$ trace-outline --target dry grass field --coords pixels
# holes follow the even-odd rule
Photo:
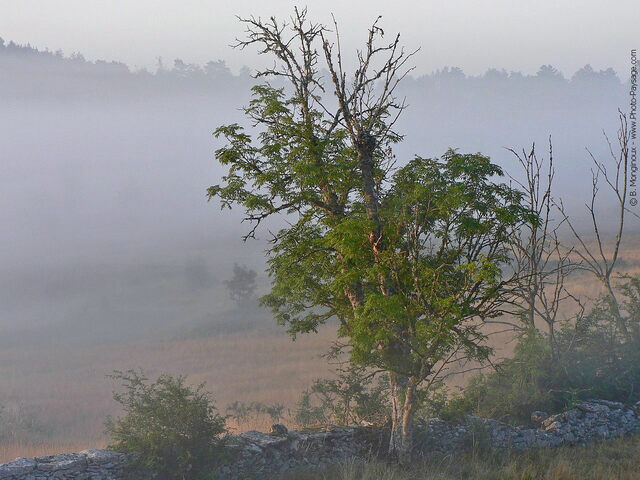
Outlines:
[[[316,378],[330,376],[330,366],[320,357],[335,339],[335,329],[331,327],[322,328],[318,334],[301,336],[294,342],[284,333],[275,327],[267,331],[251,331],[192,339],[65,347],[52,345],[26,347],[18,345],[0,348],[0,405],[4,406],[2,414],[4,428],[0,435],[0,463],[17,457],[103,446],[108,440],[102,431],[106,415],[117,413],[117,406],[112,399],[112,391],[119,386],[106,376],[114,370],[142,368],[151,378],[163,372],[188,376],[190,382],[196,384],[204,382],[222,411],[234,401],[250,402],[281,403],[288,407],[294,406],[301,392]],[[640,273],[640,236],[633,236],[627,243],[620,271],[631,273]],[[598,293],[598,284],[590,277],[580,275],[571,280],[571,288],[577,295],[595,297]],[[507,354],[511,347],[507,335],[492,338],[499,356]],[[251,421],[247,424],[231,426],[242,429],[267,427],[267,418]]]
[[[189,381],[195,384],[205,382],[221,410],[234,401],[294,404],[301,392],[316,378],[329,375],[328,365],[318,357],[327,350],[335,334],[330,327],[313,336],[303,337],[293,343],[285,334],[248,332],[200,339],[120,345],[108,345],[69,349],[47,348],[6,348],[0,351],[1,402],[6,405],[3,416],[15,426],[15,432],[5,432],[5,441],[0,444],[0,462],[35,452],[69,450],[68,443],[74,449],[101,446],[106,443],[103,426],[106,415],[118,413],[110,392],[119,386],[106,376],[114,370],[141,368],[151,377],[164,373],[188,375]],[[265,425],[250,425],[246,427],[260,427]]]

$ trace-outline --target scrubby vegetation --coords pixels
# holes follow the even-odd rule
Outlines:
[[[302,428],[333,425],[358,425],[362,424],[383,425],[387,423],[389,412],[388,394],[389,384],[388,380],[385,376],[374,379],[373,375],[367,375],[365,370],[356,366],[349,366],[338,371],[335,379],[318,379],[314,381],[311,387],[303,392],[294,410],[293,421]]]
[[[579,317],[575,322],[564,324],[555,336],[552,350],[549,336],[536,329],[529,329],[520,334],[513,356],[496,365],[497,370],[473,377],[460,396],[449,399],[442,412],[443,418],[456,418],[466,413],[521,424],[529,424],[531,412],[538,410],[554,413],[564,410],[577,401],[592,398],[617,401],[629,404],[640,401],[640,345],[637,340],[625,341],[617,327],[617,320],[611,311],[611,303],[604,297],[598,300],[590,312]],[[639,277],[625,277],[619,287],[625,294],[626,298],[622,305],[626,316],[634,321],[640,317],[638,307]]]
[[[625,342],[616,326],[616,321],[605,298],[601,298],[588,313],[581,316],[577,321],[564,324],[554,337],[554,349],[551,348],[549,335],[535,328],[526,329],[520,333],[512,356],[496,364],[494,368],[472,376],[465,388],[459,392],[440,383],[420,392],[416,415],[420,419],[437,417],[450,421],[461,421],[467,415],[496,419],[510,423],[531,426],[531,412],[543,411],[549,414],[557,413],[572,407],[578,401],[593,398],[616,401],[631,404],[640,400],[640,346],[636,341]],[[301,396],[294,418],[298,425],[358,424],[369,423],[384,425],[389,421],[388,384],[383,377],[376,382],[370,372],[354,366],[339,372],[335,379],[319,379]],[[640,282],[638,277],[626,276],[618,287],[626,294],[622,310],[631,318],[639,318],[638,302]]]
[[[285,30],[274,21],[246,20],[249,38],[239,46],[259,45],[275,56],[283,70],[266,70],[260,76],[286,77],[295,92],[266,83],[255,87],[245,116],[263,129],[252,139],[237,123],[220,127],[215,133],[228,141],[215,155],[229,170],[226,177],[207,192],[224,207],[241,206],[253,225],[244,239],[253,237],[261,223],[276,214],[288,215],[288,226],[274,233],[268,252],[272,291],[261,300],[292,336],[318,331],[326,323],[337,322],[339,339],[332,352],[346,365],[332,378],[318,379],[304,392],[292,412],[279,403],[233,401],[226,411],[237,424],[264,418],[272,422],[286,419],[303,428],[331,425],[373,424],[389,429],[389,456],[408,467],[401,471],[378,462],[307,474],[312,478],[452,478],[624,478],[634,466],[639,441],[620,442],[622,469],[612,465],[609,447],[494,456],[476,447],[468,457],[411,463],[415,424],[434,415],[454,422],[471,414],[519,424],[529,424],[531,411],[559,412],[579,400],[593,397],[630,403],[640,399],[640,276],[618,277],[627,201],[629,131],[623,114],[611,169],[595,157],[592,197],[588,209],[596,239],[587,243],[552,191],[553,168],[551,152],[547,165],[532,153],[515,154],[524,168],[525,180],[501,183],[504,172],[486,156],[449,150],[440,158],[415,158],[396,168],[392,147],[403,138],[393,127],[406,105],[392,94],[406,73],[408,56],[397,42],[379,44],[383,32],[374,22],[352,86],[347,86],[337,46],[326,38],[326,28],[306,22],[306,12],[295,11],[293,39],[302,40],[302,58],[281,39]],[[153,382],[139,372],[115,372],[125,389],[113,396],[125,413],[107,424],[113,448],[133,455],[132,469],[154,472],[159,479],[208,479],[220,459],[227,418],[219,414],[202,386],[190,387],[182,376],[161,375]],[[188,339],[246,327],[236,320],[255,314],[256,271],[236,265],[233,279],[224,282],[237,306],[227,323],[203,323],[183,336]],[[610,246],[604,243],[595,207],[599,182],[609,186],[619,206],[615,237]],[[496,325],[505,325],[518,341],[511,357],[496,363],[490,338]],[[605,293],[594,301],[576,294],[569,287],[573,276],[587,272]],[[456,395],[444,383],[453,374],[488,367]],[[209,284],[208,272],[189,267],[190,289]],[[325,90],[318,66],[323,57],[313,45],[317,41],[331,76],[331,87]],[[577,462],[576,451],[599,463],[587,474],[587,462]],[[321,94],[333,89],[337,97],[321,104]],[[382,78],[382,93],[372,86]],[[0,419],[12,427],[9,414]],[[380,58],[381,70],[370,67]],[[36,420],[26,427],[37,432]],[[328,104],[339,108],[328,115]]]
[[[287,225],[274,232],[266,253],[272,290],[260,300],[293,337],[314,331],[331,319],[339,323],[334,355],[342,354],[357,369],[334,380],[317,381],[301,398],[295,418],[302,424],[326,423],[376,422],[390,427],[389,454],[408,465],[414,445],[414,421],[425,407],[450,419],[473,413],[524,423],[534,409],[557,411],[578,399],[595,396],[628,402],[636,399],[640,337],[637,278],[617,286],[614,281],[629,211],[630,135],[626,116],[620,112],[616,147],[605,135],[611,158],[605,161],[592,156],[591,200],[586,204],[594,240],[591,247],[554,190],[553,146],[550,139],[548,158],[539,158],[535,150],[511,151],[523,169],[506,183],[504,170],[480,153],[463,154],[451,148],[440,158],[413,157],[398,167],[392,148],[403,139],[395,124],[407,104],[395,95],[397,85],[408,74],[411,55],[399,44],[399,35],[386,45],[378,19],[372,25],[353,71],[344,70],[337,23],[332,31],[307,19],[307,9],[295,9],[288,23],[253,18],[241,19],[247,30],[237,47],[256,47],[274,59],[274,66],[256,73],[266,81],[252,88],[252,101],[242,109],[252,131],[237,123],[220,126],[213,135],[226,141],[215,157],[228,170],[221,182],[208,188],[208,196],[223,208],[240,208],[251,225],[244,239],[254,238],[262,224],[277,215],[287,215]],[[448,399],[442,381],[470,366],[491,366],[494,352],[487,340],[496,326],[506,327],[519,341],[514,357],[498,365],[498,372],[475,378],[461,397]],[[592,274],[605,293],[595,302],[576,296],[565,284],[577,272]],[[597,206],[604,185],[616,207],[614,238],[606,243]],[[385,382],[373,387],[370,376],[382,374]]]
[[[110,448],[120,452],[132,454],[130,468],[135,479],[136,472],[152,473],[158,480],[196,480],[209,478],[222,454],[221,437],[226,431],[224,417],[218,414],[208,394],[201,386],[193,388],[186,385],[185,378],[162,375],[151,383],[141,372],[114,372],[112,377],[122,382],[125,391],[114,393],[114,399],[124,408],[124,416],[107,420],[107,429],[113,440]]]

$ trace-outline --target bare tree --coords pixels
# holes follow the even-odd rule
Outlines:
[[[587,149],[589,156],[593,163],[591,197],[586,206],[590,220],[592,237],[591,242],[578,228],[567,213],[561,201],[557,204],[577,243],[575,252],[581,261],[581,269],[594,275],[603,285],[611,313],[622,336],[627,341],[640,340],[640,333],[637,322],[630,322],[623,313],[619,297],[613,281],[621,250],[627,215],[638,216],[627,207],[629,193],[628,189],[630,174],[630,134],[626,115],[619,111],[619,127],[617,133],[617,146],[613,145],[606,133],[604,133],[613,167],[612,171],[607,167],[607,162],[597,159],[593,153]],[[612,194],[616,203],[616,214],[615,237],[609,248],[603,234],[602,222],[597,213],[598,197],[603,181],[605,186]]]
[[[241,19],[247,26],[247,40],[238,41],[237,46],[242,48],[259,43],[262,52],[275,54],[280,64],[257,73],[257,77],[283,77],[291,84],[299,101],[302,117],[308,124],[307,132],[311,143],[324,144],[338,126],[345,130],[356,153],[355,166],[359,172],[360,185],[353,186],[362,191],[365,208],[373,227],[369,235],[370,246],[376,258],[386,249],[382,234],[383,222],[380,217],[379,184],[386,175],[379,172],[380,167],[388,173],[393,163],[391,145],[402,138],[393,128],[402,111],[406,108],[406,102],[397,98],[395,93],[399,83],[412,69],[407,63],[418,50],[407,53],[400,44],[399,33],[388,43],[382,42],[384,31],[379,25],[380,16],[370,27],[364,49],[358,51],[355,70],[348,76],[343,60],[338,25],[334,18],[333,39],[325,26],[309,23],[306,18],[306,10],[296,9],[289,23],[280,23],[272,16],[267,23],[255,18]],[[401,439],[403,432],[410,437],[414,395],[402,395],[406,389],[415,390],[416,385],[408,385],[407,377],[391,373],[393,427],[389,449],[391,455],[406,456],[408,452],[401,445],[411,445],[411,438]],[[328,183],[321,184],[322,206],[331,216],[340,217],[344,215],[349,192],[338,196]],[[319,53],[315,48],[315,41],[320,37],[326,65],[329,71],[337,109],[323,102],[321,95],[325,90],[318,72]],[[344,290],[353,309],[361,308],[364,299],[362,285],[358,280]],[[379,280],[379,289],[384,296],[392,296],[394,292],[391,283],[382,275]],[[318,147],[317,168],[325,168],[324,152]],[[329,122],[319,122],[316,109],[328,116]],[[265,214],[249,218],[257,225]],[[257,123],[262,123],[263,115],[252,116]],[[399,342],[394,348],[405,349]],[[286,34],[289,26],[294,35]],[[290,208],[290,204],[278,208]],[[406,405],[401,405],[403,396]]]
[[[524,328],[537,328],[536,321],[543,321],[546,327],[553,357],[557,356],[555,332],[559,319],[561,305],[567,300],[579,302],[577,298],[568,291],[565,284],[567,277],[579,266],[572,259],[573,248],[567,248],[562,245],[559,238],[560,229],[565,222],[564,216],[557,222],[552,216],[559,213],[554,204],[553,185],[555,174],[552,143],[549,137],[548,158],[541,158],[537,155],[534,143],[529,152],[508,149],[515,157],[522,168],[524,175],[522,180],[511,177],[524,193],[524,202],[534,216],[535,220],[522,226],[518,231],[514,232],[513,255],[514,266],[519,274],[520,282],[514,292],[521,309],[517,312]]]
[[[379,200],[378,195],[379,183],[375,169],[380,162],[375,157],[388,157],[390,153],[390,145],[403,138],[392,129],[402,112],[406,107],[406,102],[395,97],[395,91],[399,83],[413,68],[405,66],[416,51],[407,54],[400,45],[400,34],[396,35],[390,43],[379,45],[378,40],[384,36],[384,31],[378,26],[379,16],[369,30],[365,49],[357,53],[357,65],[352,79],[347,79],[347,75],[344,71],[338,26],[334,19],[335,33],[335,42],[329,41],[325,32],[321,32],[326,62],[329,69],[339,107],[337,117],[350,135],[351,141],[357,152],[358,165],[362,178],[367,214],[374,223],[374,229],[371,233],[370,241],[374,249],[378,251],[384,248],[379,213]]]
[[[256,45],[262,53],[276,55],[275,65],[257,74],[285,81],[283,89],[268,83],[256,86],[251,103],[244,110],[257,127],[257,140],[236,123],[217,128],[216,135],[226,137],[226,145],[216,151],[216,159],[230,168],[221,185],[209,187],[209,196],[219,198],[223,206],[239,205],[245,209],[246,219],[254,224],[246,239],[265,218],[286,212],[288,225],[274,234],[267,254],[272,290],[262,300],[292,335],[314,331],[331,317],[339,320],[338,337],[348,339],[346,347],[353,362],[387,372],[390,378],[391,432],[388,452],[402,463],[410,462],[413,444],[413,417],[419,400],[418,389],[448,373],[450,365],[470,358],[483,363],[491,351],[480,328],[485,319],[498,317],[510,292],[501,267],[506,261],[511,229],[530,218],[515,188],[492,181],[503,171],[480,154],[460,154],[450,149],[441,159],[414,158],[402,167],[395,167],[391,146],[402,138],[393,128],[407,103],[396,96],[397,86],[412,68],[407,65],[413,54],[403,51],[398,35],[386,43],[377,18],[369,30],[363,50],[357,52],[354,69],[345,69],[337,24],[332,36],[327,28],[306,21],[306,10],[296,10],[289,21],[241,19],[247,26],[247,38],[238,42],[239,48]],[[331,81],[324,88],[319,64],[326,68]],[[323,98],[325,88],[333,90]]]
[[[386,168],[379,158],[388,159],[387,168],[392,164],[391,145],[403,138],[392,129],[402,112],[406,107],[406,101],[397,99],[395,92],[399,83],[413,68],[406,65],[417,50],[407,53],[400,44],[400,34],[396,35],[390,43],[380,43],[385,33],[379,26],[379,16],[369,30],[365,48],[357,53],[357,65],[352,78],[348,79],[344,68],[338,26],[334,19],[335,41],[330,41],[325,32],[321,32],[326,63],[329,69],[338,105],[340,123],[350,135],[351,142],[356,151],[365,208],[373,227],[368,235],[371,248],[377,262],[386,248],[385,241],[382,234],[383,224],[380,214],[379,184],[384,175],[377,174],[376,169]],[[411,452],[415,395],[419,380],[415,377],[389,372],[391,393],[392,425],[389,448],[389,454],[400,458],[405,463]],[[389,297],[395,294],[392,283],[382,274],[379,279],[379,288],[382,295]],[[379,349],[397,350],[399,356],[408,354],[410,348],[401,340],[390,346],[379,345]],[[360,306],[362,299],[356,299],[354,309]],[[402,332],[398,332],[398,338],[402,337]]]

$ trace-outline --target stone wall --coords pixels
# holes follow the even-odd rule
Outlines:
[[[551,416],[535,411],[531,418],[539,423],[539,428],[526,428],[516,427],[493,420],[470,417],[466,423],[453,424],[437,419],[428,420],[423,427],[416,430],[417,454],[427,456],[465,450],[474,444],[501,450],[510,449],[522,450],[531,448],[590,443],[595,441],[617,437],[640,430],[640,402],[632,407],[626,407],[620,403],[597,400],[581,402],[571,410]],[[302,432],[288,431],[283,425],[275,425],[271,434],[252,431],[230,436],[229,445],[233,460],[219,470],[217,478],[224,480],[277,477],[280,473],[305,468],[323,468],[350,458],[363,459],[384,450],[385,436],[383,431],[367,427],[345,427],[319,432]],[[67,479],[90,480],[122,480],[125,455],[103,450],[87,450],[76,454],[65,454],[28,459],[22,458],[0,466],[0,480],[56,480]]]
[[[233,437],[231,448],[235,455],[235,460],[221,468],[216,478],[223,480],[232,480],[250,478],[262,478],[304,468],[324,468],[351,458],[367,458],[376,444],[375,440],[381,436],[380,430],[364,427],[337,427],[328,431],[310,432],[305,433],[288,430],[278,423],[270,434],[253,431],[245,432]]]
[[[472,417],[465,423],[457,425],[448,423],[438,419],[427,420],[424,434],[419,436],[418,450],[424,454],[436,454],[462,450],[474,442],[482,443],[491,448],[501,450],[522,450],[543,447],[556,447],[564,445],[586,444],[597,441],[622,436],[640,430],[640,401],[634,407],[625,407],[622,403],[600,400],[588,400],[580,403],[568,411],[550,416],[542,412],[533,412],[532,419],[538,424],[538,428],[525,428],[512,426],[495,420]]]
[[[79,453],[62,454],[32,458],[19,458],[14,461],[0,466],[0,480],[64,480],[68,479],[83,480],[121,480],[123,476],[123,467],[125,460],[125,455],[107,450],[86,450]]]

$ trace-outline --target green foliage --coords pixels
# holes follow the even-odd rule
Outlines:
[[[315,331],[330,318],[339,320],[339,334],[353,364],[388,372],[391,392],[411,419],[416,392],[425,380],[434,381],[447,365],[461,359],[486,361],[491,352],[481,327],[485,319],[497,316],[510,295],[509,254],[514,229],[536,219],[522,204],[522,194],[501,181],[503,171],[482,154],[462,154],[450,149],[439,159],[414,158],[398,169],[391,147],[403,138],[392,129],[403,104],[394,99],[393,90],[402,77],[399,71],[408,57],[396,50],[397,42],[381,48],[374,47],[376,37],[383,31],[374,24],[353,85],[347,87],[331,47],[322,34],[324,27],[306,22],[306,10],[297,11],[291,25],[293,40],[282,40],[286,27],[249,20],[245,45],[260,44],[263,52],[275,55],[277,67],[258,73],[262,77],[277,76],[290,82],[290,91],[267,84],[254,86],[252,99],[243,112],[256,129],[252,136],[236,123],[217,128],[215,135],[226,142],[215,154],[218,161],[229,168],[221,184],[208,188],[209,199],[217,198],[222,208],[241,207],[253,226],[244,238],[253,237],[260,223],[277,214],[286,216],[286,226],[272,235],[267,262],[272,284],[271,292],[260,300],[292,336]],[[399,416],[392,416],[391,447],[406,459],[412,446],[401,446]],[[316,385],[334,401],[346,394],[335,384]],[[369,71],[371,56],[389,55],[385,68],[375,73]],[[321,50],[333,85],[325,89],[319,63]],[[341,406],[331,416],[352,415],[350,404]],[[380,98],[375,91],[376,79],[381,81]],[[336,96],[329,100],[322,97],[328,91]],[[310,396],[302,402],[312,408]],[[337,111],[331,112],[329,106],[338,103]]]
[[[107,431],[113,440],[109,448],[133,455],[132,472],[152,472],[155,478],[166,480],[197,480],[210,478],[214,469],[222,454],[221,438],[225,431],[225,419],[217,413],[203,385],[194,388],[186,385],[184,376],[174,377],[164,374],[151,383],[142,373],[131,370],[126,372],[115,371],[110,377],[123,383],[124,392],[114,393],[114,399],[123,407],[124,415],[116,419],[108,418]]]
[[[364,424],[383,425],[387,423],[389,418],[388,381],[385,376],[376,379],[360,367],[349,366],[339,371],[336,379],[317,379],[311,387],[302,394],[294,414],[294,421],[303,428],[332,425],[355,425]]]
[[[364,368],[356,365],[349,365],[338,371],[335,379],[318,379],[301,395],[294,413],[294,421],[303,428],[333,425],[366,425],[383,426],[388,425],[390,408],[389,397],[389,383],[387,375],[374,376]],[[422,419],[442,417],[450,412],[451,397],[448,389],[442,382],[437,382],[428,389],[419,389],[416,395],[416,416]]]
[[[228,143],[215,153],[219,161],[230,168],[222,184],[209,188],[210,198],[218,197],[223,208],[239,204],[256,226],[264,219],[278,212],[290,214],[290,225],[275,234],[268,252],[268,270],[272,280],[272,290],[261,302],[272,309],[278,322],[287,326],[292,335],[314,331],[331,317],[341,320],[340,335],[349,338],[350,353],[355,363],[422,377],[450,351],[458,349],[474,359],[485,359],[490,352],[478,327],[482,319],[496,314],[506,292],[502,269],[506,262],[511,230],[531,216],[521,205],[521,195],[507,185],[494,182],[503,172],[481,154],[460,154],[450,149],[441,159],[416,158],[402,168],[391,170],[382,168],[387,154],[379,152],[375,159],[385,251],[372,250],[370,236],[374,226],[366,211],[356,155],[346,142],[347,134],[339,128],[328,128],[333,119],[326,119],[317,111],[318,123],[308,124],[298,107],[296,98],[286,98],[284,91],[265,85],[253,88],[253,100],[244,112],[264,127],[255,140],[237,124],[220,127],[215,135],[224,137]],[[361,303],[356,309],[345,292],[360,291]],[[380,292],[381,277],[396,294],[390,295]],[[400,341],[406,345],[404,354],[392,346]]]
[[[386,250],[358,272],[359,277],[369,280],[365,285],[370,287],[363,306],[350,323],[348,330],[353,341],[351,354],[355,362],[386,367],[393,371],[410,372],[415,375],[427,365],[435,365],[451,351],[458,350],[468,358],[484,360],[491,351],[483,345],[484,336],[479,327],[483,318],[495,316],[505,294],[503,268],[508,260],[508,247],[511,229],[528,218],[528,214],[520,205],[521,195],[504,184],[495,183],[492,178],[503,173],[488,158],[478,154],[461,154],[450,149],[441,159],[416,158],[395,173],[391,182],[392,186],[382,201],[382,214],[387,220],[382,237],[386,239]],[[379,347],[399,335],[411,353],[398,359]],[[388,296],[376,292],[379,276],[389,277],[396,295]],[[362,252],[356,252],[352,261],[367,256]],[[367,226],[357,235],[362,238]]]
[[[632,402],[640,400],[640,340],[626,340],[619,330],[619,326],[607,297],[603,297],[596,304],[590,313],[578,321],[575,327],[566,326],[560,333],[558,341],[561,356],[560,360],[561,370],[554,378],[559,378],[560,394],[564,393],[568,400],[572,396],[578,398],[592,397],[624,402]],[[627,277],[620,289],[630,296],[623,308],[631,315],[637,315],[636,302],[638,290],[638,278]],[[632,328],[637,317],[631,316],[629,324]]]
[[[556,335],[555,342],[557,354],[553,356],[548,337],[533,328],[520,336],[513,357],[500,363],[496,372],[475,376],[465,389],[463,395],[450,399],[443,413],[445,417],[458,418],[468,413],[515,423],[528,424],[532,410],[541,410],[550,413],[557,413],[584,399],[595,398],[631,403],[640,400],[640,345],[634,341],[625,341],[618,329],[618,324],[607,298],[603,296],[588,314],[582,317],[574,324],[566,324]],[[621,289],[626,295],[625,311],[632,315],[637,314],[638,278],[626,277]]]
[[[547,340],[535,330],[531,330],[520,337],[512,358],[505,360],[498,365],[498,371],[486,374],[480,374],[471,379],[464,391],[463,395],[452,398],[444,410],[444,419],[457,420],[470,413],[481,417],[492,418],[512,423],[529,424],[531,411],[540,410],[555,412],[561,410],[564,404],[549,391],[550,383],[549,374],[552,370],[552,362]]]
[[[416,418],[423,420],[433,418],[440,418],[445,419],[443,416],[450,403],[451,393],[450,389],[441,381],[435,383],[428,388],[423,388],[418,391],[417,398],[418,405],[416,409]]]
[[[633,335],[636,340],[640,341],[640,276],[623,275],[619,278],[623,281],[618,287],[625,298],[621,308],[626,312],[626,320]]]

